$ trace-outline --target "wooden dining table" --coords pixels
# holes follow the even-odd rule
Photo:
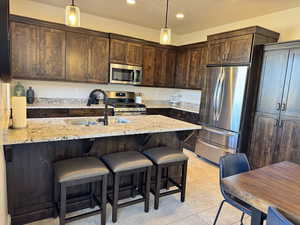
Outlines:
[[[247,203],[253,207],[251,218],[251,225],[262,225],[264,217],[267,213],[269,207],[271,206],[278,209],[290,220],[295,224],[300,225],[300,165],[289,161],[286,161],[278,163],[272,165],[257,169],[244,173],[232,176],[222,179],[222,183],[224,184],[225,191],[234,196]]]

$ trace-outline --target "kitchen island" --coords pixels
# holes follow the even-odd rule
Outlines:
[[[182,142],[192,131],[201,129],[201,126],[158,115],[141,115],[135,116],[109,117],[109,126],[104,126],[93,117],[73,118],[29,119],[27,128],[14,130],[10,129],[5,132],[4,141],[7,170],[8,196],[9,212],[12,217],[12,224],[23,224],[38,220],[52,216],[54,211],[53,194],[53,163],[57,161],[77,157],[89,156],[100,157],[109,153],[134,150],[141,151],[148,148],[162,146],[169,146],[182,152]],[[89,195],[89,185],[82,185],[69,189],[69,197],[76,197],[68,205],[68,211],[89,208],[91,203]],[[131,181],[130,177],[121,180],[121,198],[129,197],[131,192],[129,185]],[[170,169],[169,174],[173,179],[178,179],[180,174],[180,169],[176,167]],[[109,184],[109,194],[110,192],[111,178]]]

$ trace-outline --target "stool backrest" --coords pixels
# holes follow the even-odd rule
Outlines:
[[[267,225],[295,225],[292,223],[286,218],[277,210],[275,208],[269,207],[268,211],[267,220]]]

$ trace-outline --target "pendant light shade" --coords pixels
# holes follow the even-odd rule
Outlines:
[[[168,28],[168,18],[169,4],[169,0],[167,0],[166,13],[165,23],[165,27],[161,29],[160,38],[160,44],[165,45],[170,45],[171,43],[171,30],[172,29]]]
[[[160,38],[160,44],[165,45],[170,45],[171,43],[171,29],[169,28],[163,28],[161,29]]]
[[[74,1],[75,0],[72,0],[72,4],[66,7],[65,12],[65,24],[68,26],[76,27],[80,27],[80,11],[79,7],[75,6]]]

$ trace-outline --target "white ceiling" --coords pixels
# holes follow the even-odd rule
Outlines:
[[[180,34],[188,33],[199,30],[205,29],[254,17],[260,16],[274,12],[296,7],[300,6],[300,0],[170,0],[169,24],[175,33]],[[82,12],[122,21],[133,24],[139,25],[150,28],[160,29],[164,22],[164,13],[166,5],[166,0],[135,0],[137,1],[136,5],[127,5],[126,0],[75,0],[75,4],[79,6]],[[34,1],[56,6],[65,7],[72,0],[32,0]],[[178,20],[175,16],[177,12],[183,12],[185,16],[184,20]]]

